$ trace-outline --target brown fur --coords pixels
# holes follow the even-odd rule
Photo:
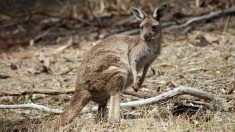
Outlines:
[[[132,36],[116,35],[108,38],[102,41],[95,46],[90,50],[86,54],[79,68],[76,83],[76,89],[75,93],[72,98],[69,105],[59,117],[54,120],[52,125],[56,128],[67,123],[73,119],[82,109],[87,103],[91,100],[99,104],[97,118],[102,118],[106,113],[107,102],[110,98],[109,122],[118,121],[120,120],[120,93],[126,88],[134,83],[133,87],[137,90],[141,86],[143,82],[148,69],[150,65],[154,60],[160,52],[161,38],[161,26],[159,22],[155,20],[152,16],[145,16],[145,20],[144,18],[140,25],[142,29],[140,37],[138,36]],[[144,68],[142,76],[138,82],[137,80],[137,73]],[[152,29],[152,26],[157,26],[157,29]],[[147,41],[145,36],[149,37]]]

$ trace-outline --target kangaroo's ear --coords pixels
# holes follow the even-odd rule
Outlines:
[[[134,7],[131,7],[133,14],[137,20],[142,20],[146,17],[146,13],[139,9]]]
[[[165,14],[166,10],[168,7],[168,5],[166,4],[164,4],[155,9],[154,14],[153,12],[153,17],[157,20],[159,21]]]

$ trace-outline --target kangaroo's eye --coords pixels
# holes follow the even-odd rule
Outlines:
[[[153,30],[157,30],[158,27],[155,25],[153,26],[152,27]]]

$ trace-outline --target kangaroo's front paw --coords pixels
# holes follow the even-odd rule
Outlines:
[[[134,90],[136,92],[138,92],[139,88],[140,88],[138,84],[139,83],[136,83],[131,86]]]

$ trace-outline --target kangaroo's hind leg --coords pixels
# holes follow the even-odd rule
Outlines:
[[[125,89],[127,79],[126,77],[126,73],[124,73],[119,74],[110,79],[111,80],[113,80],[109,83],[113,84],[111,88],[112,89],[110,95],[110,105],[108,118],[109,122],[115,123],[116,122],[120,122],[120,99],[121,101],[120,97],[122,90]]]
[[[119,122],[120,120],[120,92],[115,92],[117,93],[112,94],[110,98],[110,105],[108,118],[109,122],[116,123],[114,122]]]

